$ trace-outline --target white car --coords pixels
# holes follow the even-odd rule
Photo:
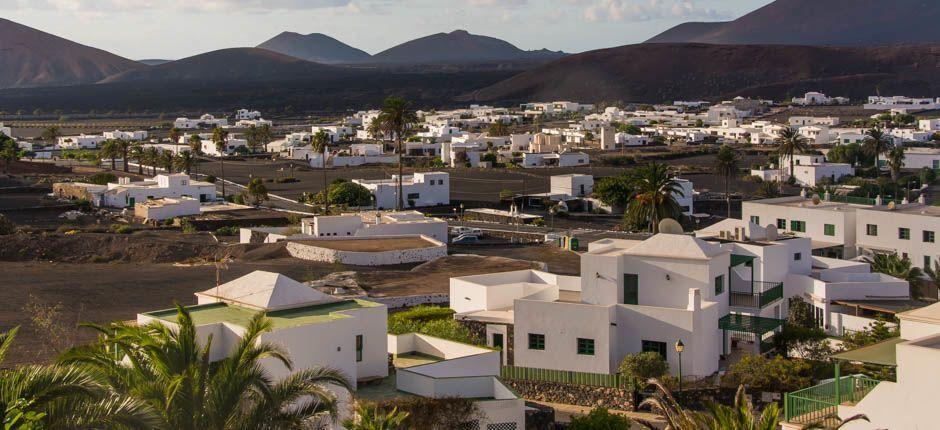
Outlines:
[[[474,236],[478,238],[483,238],[483,232],[481,229],[461,226],[451,228],[451,234],[457,236],[461,236],[465,235]]]

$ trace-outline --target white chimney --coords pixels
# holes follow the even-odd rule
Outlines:
[[[688,306],[687,310],[692,311],[697,311],[701,310],[701,294],[700,289],[696,288],[690,288],[689,291],[689,299]]]
[[[118,183],[121,185],[129,185],[130,183],[130,178],[128,177],[121,177],[118,179]]]

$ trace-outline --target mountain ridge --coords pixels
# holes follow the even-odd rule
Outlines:
[[[334,64],[355,63],[369,60],[371,55],[360,49],[351,46],[325,34],[319,33],[302,34],[294,32],[284,31],[276,36],[256,46],[256,48],[265,49],[310,61],[326,64]]]

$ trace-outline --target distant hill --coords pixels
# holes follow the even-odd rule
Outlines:
[[[100,83],[172,81],[196,81],[219,82],[241,81],[260,82],[303,80],[354,73],[344,69],[307,61],[271,51],[257,48],[231,48],[206,53],[154,66],[136,69],[110,76],[100,81]]]
[[[913,96],[932,96],[940,92],[940,74],[935,73],[940,60],[940,45],[892,47],[821,47],[766,45],[656,44],[639,44],[593,51],[569,56],[541,66],[461,97],[462,101],[574,100],[584,102],[658,102],[681,99],[720,100],[738,95],[782,99],[813,90],[858,99],[874,94],[907,94]]]
[[[328,64],[355,63],[369,60],[371,56],[366,52],[348,45],[329,36],[319,33],[304,35],[292,32],[284,32],[256,47],[311,61]]]
[[[471,34],[464,30],[458,30],[448,33],[439,33],[412,40],[393,47],[374,55],[370,61],[374,63],[414,64],[469,63],[475,63],[499,61],[539,60],[545,61],[562,57],[564,53],[545,50],[531,51],[525,51],[503,40],[491,37]]]
[[[172,61],[174,60],[156,59],[143,59],[141,60],[136,60],[140,63],[150,66],[154,66],[164,64]]]
[[[113,74],[144,67],[142,64],[101,50],[83,45],[4,19],[0,18],[0,88],[74,85],[85,83],[93,83]]]
[[[923,43],[940,43],[940,0],[777,0],[772,3],[730,22],[705,23],[693,22],[678,25],[648,40],[647,43],[765,44],[856,46],[866,46]]]

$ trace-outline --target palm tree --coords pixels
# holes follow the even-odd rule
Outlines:
[[[270,124],[264,124],[258,127],[257,134],[257,138],[261,147],[263,148],[266,153],[267,150],[267,144],[271,142],[273,135]]]
[[[293,361],[279,345],[262,341],[261,337],[272,329],[272,322],[261,313],[254,315],[246,325],[242,336],[225,357],[214,361],[210,359],[213,339],[211,335],[203,342],[199,342],[195,324],[187,309],[178,305],[175,328],[156,322],[140,326],[123,323],[114,323],[107,326],[92,326],[99,334],[98,342],[75,348],[64,355],[61,361],[85,366],[103,378],[118,393],[124,393],[150,407],[156,414],[160,429],[206,430],[226,430],[300,428],[318,419],[335,418],[337,414],[337,399],[325,386],[330,385],[352,390],[351,385],[340,371],[328,368],[314,368],[293,371]],[[291,371],[290,375],[276,382],[263,363],[274,363]]]
[[[727,217],[731,219],[730,180],[736,176],[739,166],[739,158],[737,153],[728,145],[722,145],[718,152],[716,157],[715,168],[718,175],[724,178],[725,186],[725,196],[727,207]]]
[[[226,191],[224,169],[224,153],[228,136],[228,132],[218,126],[217,128],[213,129],[212,140],[216,147],[217,152],[219,153],[220,167],[220,178],[222,186],[222,191],[223,199],[226,199]]]
[[[202,155],[202,138],[198,134],[194,134],[190,136],[188,143],[191,150],[195,155]]]
[[[49,144],[55,144],[57,140],[62,134],[60,128],[57,126],[51,126],[44,129],[41,134],[41,138]]]
[[[385,100],[379,116],[375,121],[379,121],[381,129],[385,130],[395,138],[397,144],[398,160],[398,186],[396,206],[396,210],[402,210],[404,204],[403,187],[402,183],[403,179],[403,152],[402,143],[403,141],[418,121],[417,116],[410,103],[404,99],[399,97],[392,97]]]
[[[778,140],[778,147],[777,152],[780,157],[787,157],[789,162],[790,182],[794,178],[793,174],[795,161],[794,158],[795,154],[805,151],[808,147],[808,141],[797,131],[791,128],[785,128],[780,134]]]
[[[106,140],[101,144],[100,153],[101,158],[110,158],[111,171],[116,170],[116,159],[120,153],[120,149],[116,140]]]
[[[174,162],[177,171],[185,172],[187,175],[191,174],[192,168],[196,161],[191,152],[192,151],[183,151],[175,157]]]
[[[866,136],[864,144],[865,151],[870,155],[874,157],[876,172],[878,172],[880,168],[879,163],[879,158],[880,154],[885,153],[888,149],[889,143],[887,137],[882,129],[876,127],[871,129],[866,132]]]
[[[0,370],[0,425],[5,429],[88,429],[107,428],[122,429],[151,428],[154,421],[148,409],[142,403],[111,392],[90,373],[81,367],[70,365],[31,365]],[[0,335],[0,364],[3,360],[18,331],[16,327]]]
[[[165,170],[167,174],[173,173],[174,159],[174,154],[170,151],[166,150],[161,153],[160,158],[160,163]]]
[[[144,159],[146,155],[145,149],[140,142],[136,142],[131,145],[130,152],[130,156],[137,161],[138,167],[138,174],[143,176],[143,169]]]
[[[129,152],[131,148],[131,144],[128,140],[122,139],[117,139],[116,142],[117,148],[122,156],[123,171],[128,173],[129,169],[128,162],[128,158]]]
[[[329,214],[329,191],[327,183],[326,165],[329,137],[324,131],[320,130],[311,137],[311,148],[313,151],[321,153],[321,158],[322,168],[321,166],[324,198],[325,206],[325,213]]]
[[[168,137],[171,142],[175,145],[177,151],[178,153],[178,149],[179,139],[181,135],[181,132],[178,128],[174,126],[169,130]]]
[[[374,405],[368,404],[359,404],[356,408],[356,418],[344,420],[342,424],[347,430],[395,430],[401,428],[404,420],[410,415],[406,412],[399,412],[396,406],[391,411],[385,412]]]
[[[159,161],[160,155],[159,151],[154,147],[148,147],[145,152],[145,158],[147,163],[151,166],[151,170],[152,176],[156,176],[156,168]]]
[[[897,254],[885,254],[879,253],[870,258],[864,258],[870,265],[872,271],[888,275],[908,282],[910,286],[910,291],[911,297],[915,299],[919,297],[919,292],[917,285],[921,282],[923,274],[921,269],[913,265],[910,259],[901,257]]]
[[[896,145],[887,152],[886,163],[889,169],[892,180],[897,183],[901,169],[904,163],[905,154],[903,145]]]
[[[776,430],[780,419],[780,411],[777,403],[771,403],[758,414],[753,405],[746,395],[743,384],[737,390],[733,406],[728,406],[713,402],[706,403],[707,414],[699,414],[698,420],[702,429],[713,430],[724,430],[728,429],[743,430]]]
[[[653,413],[657,414],[665,420],[667,425],[666,429],[675,430],[700,430],[697,413],[686,410],[678,403],[663,383],[656,379],[651,379],[647,382],[657,388],[652,397],[645,398],[636,409],[641,409],[649,406]],[[638,424],[652,430],[659,428],[648,421],[640,419],[634,419]]]
[[[678,182],[669,174],[667,165],[655,162],[638,168],[629,173],[629,181],[634,190],[635,195],[629,202],[626,215],[633,220],[635,224],[648,223],[652,233],[658,233],[659,222],[665,218],[679,219],[682,214],[682,209],[678,204],[675,197],[683,192]]]
[[[248,148],[253,152],[255,152],[259,144],[258,135],[258,128],[254,125],[250,125],[244,134],[246,139]]]

